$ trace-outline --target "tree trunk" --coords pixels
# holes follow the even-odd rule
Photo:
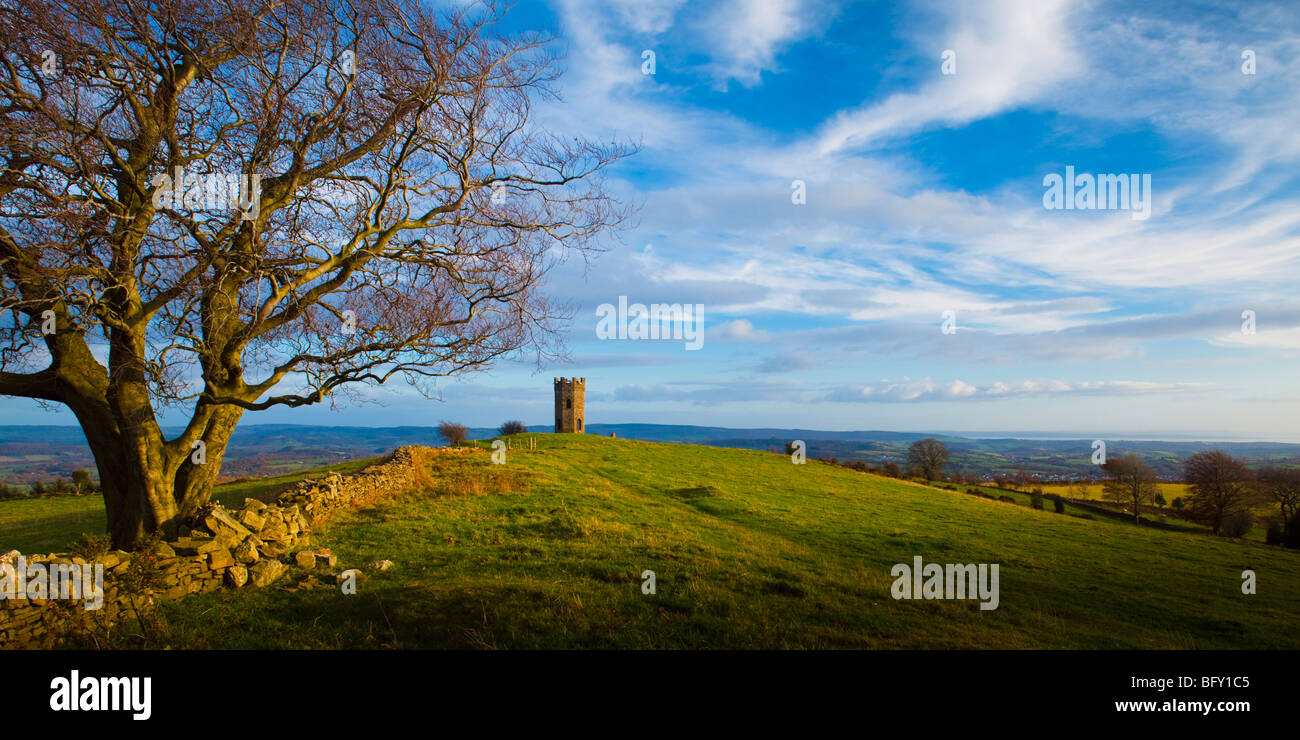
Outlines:
[[[175,515],[178,521],[190,517],[199,509],[208,503],[219,474],[229,440],[244,412],[239,406],[210,406],[210,416],[198,440],[203,442],[204,458],[201,462],[196,462],[197,452],[192,448],[180,452],[183,456],[173,475],[173,497],[175,501]],[[195,412],[207,414],[206,410]]]
[[[136,433],[121,434],[119,425],[104,425],[100,420],[82,419],[82,426],[98,467],[108,520],[108,531],[113,547],[130,550],[145,533],[156,533],[168,538],[175,537],[180,524],[209,502],[229,440],[243,411],[236,407],[221,407],[211,411],[209,421],[197,439],[203,443],[201,455],[193,446],[170,450],[162,437]]]

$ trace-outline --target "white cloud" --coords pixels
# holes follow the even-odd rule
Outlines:
[[[1061,380],[1003,382],[999,381],[980,386],[958,380],[942,383],[928,377],[923,379],[909,379],[843,386],[828,393],[822,400],[837,402],[915,402],[1005,399],[1018,397],[1079,395],[1100,396],[1150,395],[1156,393],[1170,393],[1207,390],[1215,387],[1211,383],[1162,383],[1138,381],[1089,381],[1073,383]]]
[[[825,17],[827,9],[821,5],[799,0],[727,0],[703,21],[704,32],[712,42],[712,69],[716,79],[725,87],[726,81],[733,80],[751,88],[760,82],[762,73],[776,68],[776,57],[784,46],[809,34],[815,27],[812,19]]]
[[[919,51],[932,54],[935,78],[916,92],[897,93],[880,102],[872,102],[856,110],[844,112],[820,131],[815,143],[816,152],[825,155],[850,147],[880,144],[884,138],[912,132],[933,124],[958,125],[991,115],[1033,100],[1046,88],[1080,73],[1083,69],[1068,18],[1073,5],[1066,0],[1001,0],[997,2],[952,4],[950,23],[943,33],[919,41]],[[940,75],[941,53],[947,49],[956,53],[957,70],[955,75]]]
[[[668,30],[673,24],[677,12],[684,4],[686,0],[605,0],[604,4],[614,9],[622,23],[635,32],[643,34],[659,34]]]
[[[740,319],[721,323],[708,329],[708,336],[709,340],[739,341],[744,342],[765,341],[770,337],[766,331],[756,329],[750,320]]]
[[[1291,327],[1272,329],[1265,328],[1261,329],[1257,327],[1256,334],[1246,334],[1239,331],[1222,333],[1211,340],[1214,345],[1224,347],[1266,349],[1278,349],[1290,352],[1300,351],[1300,327]]]

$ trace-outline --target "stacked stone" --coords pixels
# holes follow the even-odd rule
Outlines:
[[[98,611],[86,612],[83,608],[86,598],[68,600],[44,598],[28,599],[24,593],[17,598],[0,598],[0,647],[47,647],[56,643],[58,638],[85,618],[95,619],[109,627],[123,620],[136,619],[136,607],[145,610],[153,605],[152,594],[138,594],[134,599],[119,587],[115,577],[125,572],[129,564],[129,553],[114,549],[90,561],[80,557],[51,554],[35,554],[23,556],[18,551],[11,551],[0,557],[0,562],[6,562],[16,566],[20,555],[27,564],[41,563],[47,565],[91,565],[100,564],[104,565],[103,606]]]
[[[326,478],[302,482],[279,496],[274,505],[248,498],[236,513],[216,504],[203,509],[182,528],[178,540],[158,544],[153,552],[157,573],[156,587],[132,597],[117,586],[117,579],[129,566],[130,554],[116,549],[93,560],[105,566],[103,609],[85,613],[109,626],[126,619],[135,619],[137,607],[143,610],[153,606],[156,599],[169,600],[218,589],[224,584],[232,588],[269,586],[285,573],[287,564],[333,572],[338,560],[330,551],[310,548],[310,530],[336,509],[359,505],[382,496],[411,491],[421,478],[417,468],[426,464],[431,455],[465,452],[456,448],[411,447],[400,448],[383,462],[350,476],[334,474]],[[0,599],[0,647],[35,647],[53,644],[77,626],[82,600]],[[86,564],[82,558],[52,555],[26,557],[27,562]],[[3,558],[17,558],[18,552],[11,552]]]

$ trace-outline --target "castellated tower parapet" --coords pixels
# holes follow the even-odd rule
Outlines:
[[[555,407],[555,433],[585,433],[585,378],[558,378],[554,378]]]

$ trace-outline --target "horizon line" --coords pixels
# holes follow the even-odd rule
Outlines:
[[[715,425],[681,424],[654,422],[597,422],[588,424],[588,428],[606,426],[674,427],[736,431],[806,431],[842,434],[860,434],[879,433],[929,435],[981,439],[1017,439],[1050,441],[1100,439],[1119,441],[1239,442],[1252,443],[1300,444],[1300,432],[1289,438],[1267,438],[1220,432],[1186,432],[1169,430],[1134,432],[1092,432],[1047,430],[936,430],[878,429],[833,429],[802,427],[732,427]],[[290,427],[336,429],[437,429],[437,424],[420,425],[412,424],[381,426],[357,424],[311,424],[280,422],[253,422],[237,425],[236,430],[249,427]],[[0,424],[0,428],[56,428],[81,429],[80,424]],[[490,429],[497,425],[467,425],[471,429]],[[164,425],[160,428],[184,428],[184,424]],[[535,424],[540,428],[553,428],[553,424]]]

